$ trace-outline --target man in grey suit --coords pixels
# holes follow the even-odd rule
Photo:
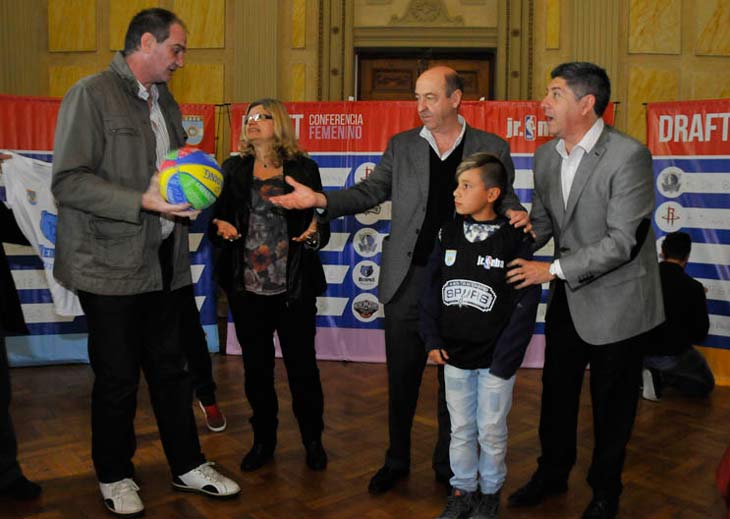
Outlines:
[[[552,281],[546,321],[546,346],[539,436],[542,450],[537,470],[528,483],[508,498],[512,506],[535,506],[548,495],[566,492],[569,473],[576,460],[576,431],[580,393],[586,365],[590,363],[590,386],[593,410],[595,441],[588,481],[594,496],[582,517],[586,519],[615,518],[622,486],[621,473],[636,411],[641,373],[641,353],[644,334],[662,322],[664,315],[654,236],[651,226],[654,198],[651,154],[644,145],[605,125],[601,117],[610,99],[610,82],[604,70],[587,62],[566,63],[555,68],[542,105],[553,140],[537,149],[534,161],[535,188],[531,219],[538,249],[552,237],[556,245],[554,262],[514,260],[507,278],[520,287]]]
[[[415,94],[418,112],[424,126],[400,133],[391,138],[379,164],[366,180],[348,189],[324,194],[315,192],[287,178],[295,190],[287,195],[272,198],[272,202],[287,208],[324,208],[323,217],[330,219],[361,212],[387,200],[392,199],[391,233],[383,242],[378,298],[385,306],[385,335],[389,390],[389,445],[384,466],[370,479],[369,492],[379,494],[387,491],[408,474],[410,465],[410,435],[422,376],[427,357],[418,326],[418,303],[425,285],[425,266],[440,226],[454,214],[453,193],[455,185],[454,173],[462,158],[478,151],[488,151],[497,155],[508,169],[509,186],[499,211],[511,218],[511,223],[520,226],[528,225],[527,214],[513,191],[514,169],[507,143],[499,137],[470,127],[458,113],[463,93],[463,81],[453,69],[440,66],[427,70],[417,78]],[[448,453],[450,428],[443,387],[443,369],[439,368],[439,436],[434,453],[433,464],[437,480],[448,484],[450,473]]]

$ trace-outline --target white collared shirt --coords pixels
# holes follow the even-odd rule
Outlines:
[[[561,166],[561,185],[564,205],[567,209],[567,205],[570,192],[576,173],[584,156],[594,148],[605,126],[603,119],[599,117],[589,130],[584,135],[577,145],[575,145],[569,154],[567,153],[564,139],[560,139],[556,145],[555,149],[562,159]],[[561,268],[559,260],[555,260],[550,267],[550,273],[564,280],[565,277]]]
[[[464,118],[460,115],[457,115],[458,121],[461,126],[461,132],[451,147],[442,154],[439,150],[438,145],[431,131],[424,126],[422,128],[418,135],[426,140],[442,161],[446,160],[454,150],[462,142],[466,128],[466,123]]]
[[[569,154],[567,153],[564,139],[560,139],[556,146],[556,150],[562,159],[561,166],[561,185],[562,189],[564,206],[567,208],[568,199],[574,178],[578,168],[584,156],[592,150],[600,136],[604,128],[605,124],[602,118],[598,118],[589,130],[584,135],[577,145],[575,145]]]
[[[159,101],[159,91],[156,85],[153,83],[148,91],[142,83],[138,81],[138,97],[147,102],[150,109],[150,121],[155,138],[156,150],[156,167],[158,170],[170,149],[170,141],[165,120],[160,108]],[[160,217],[162,240],[166,239],[174,229],[174,222],[162,215]]]

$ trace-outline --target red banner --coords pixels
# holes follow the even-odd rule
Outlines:
[[[691,155],[695,156],[727,154],[730,141],[730,100],[699,100],[682,102],[650,103],[647,112],[647,144],[654,156]]]
[[[56,121],[61,99],[37,97],[0,95],[0,149],[23,151],[48,152],[52,150]],[[183,114],[183,124],[188,134],[188,144],[199,147],[208,153],[215,154],[215,106],[203,104],[181,104],[180,108]]]
[[[285,104],[293,123],[301,147],[309,152],[383,152],[389,138],[396,133],[421,125],[414,101],[360,101],[356,102],[294,102]],[[471,126],[497,134],[509,142],[512,153],[533,153],[538,147],[551,139],[548,133],[546,120],[538,102],[524,101],[504,101],[494,102],[466,101],[461,104],[460,112]],[[232,123],[231,134],[231,151],[238,151],[239,141],[248,104],[238,103],[231,106]],[[610,104],[603,118],[609,124],[613,124],[614,114],[614,105]]]
[[[647,105],[647,144],[652,153],[656,193],[655,230],[660,243],[666,233],[681,231],[691,235],[692,247],[686,272],[701,282],[705,289],[710,322],[709,333],[699,344],[711,368],[718,385],[730,385],[730,279],[730,175],[730,99],[653,103]]]

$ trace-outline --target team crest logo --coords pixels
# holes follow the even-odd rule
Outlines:
[[[444,260],[444,262],[446,266],[453,266],[455,262],[456,258],[457,251],[452,249],[449,249],[445,251]]]
[[[462,279],[454,279],[446,282],[442,287],[442,302],[446,306],[470,307],[482,312],[488,312],[492,310],[497,298],[495,292],[490,286],[474,281]]]
[[[185,115],[183,118],[183,126],[187,134],[187,145],[198,145],[202,142],[204,133],[204,124],[201,116],[193,115]]]
[[[363,293],[365,294],[360,294],[354,298],[352,305],[352,310],[356,319],[362,322],[371,322],[381,316],[379,312],[380,308],[380,304],[375,296],[369,293]]]
[[[26,192],[27,200],[30,205],[36,205],[37,203],[37,195],[36,191],[27,188]]]
[[[370,260],[364,260],[356,265],[352,273],[352,278],[355,285],[362,290],[373,290],[377,285],[379,274],[379,266],[374,262]]]
[[[679,168],[671,166],[662,170],[657,177],[657,186],[659,193],[668,198],[677,198],[684,193],[683,171]]]
[[[379,233],[375,230],[371,228],[363,228],[357,231],[353,237],[353,246],[355,250],[360,256],[368,258],[374,256],[378,253],[380,238]]]

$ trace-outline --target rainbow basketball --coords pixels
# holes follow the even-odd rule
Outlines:
[[[165,200],[172,204],[185,203],[190,203],[193,209],[200,210],[207,208],[214,203],[221,192],[223,184],[223,177],[220,167],[215,160],[206,153],[198,149],[190,147],[184,147],[167,154],[166,158],[160,167],[160,188],[161,194]]]

